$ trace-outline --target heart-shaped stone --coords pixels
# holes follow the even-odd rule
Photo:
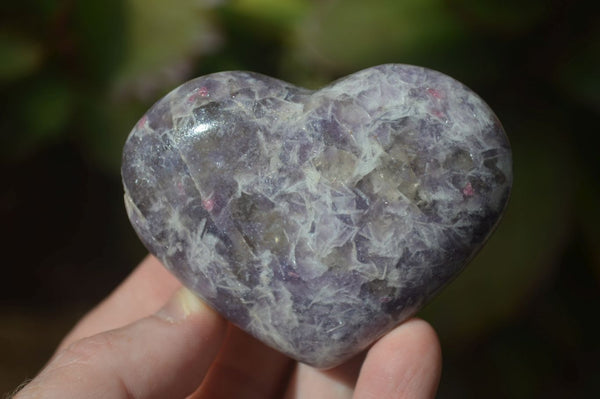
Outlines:
[[[122,172],[128,213],[134,228],[146,246],[186,285],[232,322],[269,345],[298,360],[317,367],[329,368],[351,357],[417,311],[472,258],[496,226],[507,201],[512,181],[510,145],[496,116],[478,96],[458,82],[438,72],[419,67],[393,64],[362,70],[317,91],[309,91],[269,77],[249,72],[222,72],[188,81],[155,104],[133,129],[125,145]]]

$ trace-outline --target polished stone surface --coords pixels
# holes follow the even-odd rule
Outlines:
[[[318,367],[332,367],[361,350],[415,312],[457,274],[474,255],[495,228],[508,199],[512,181],[510,145],[499,122],[488,106],[468,88],[443,74],[420,67],[390,64],[360,71],[315,92],[251,72],[225,72],[204,76],[183,84],[154,105],[136,125],[125,144],[122,170],[127,210],[133,226],[145,245],[185,284],[233,323],[289,356]]]

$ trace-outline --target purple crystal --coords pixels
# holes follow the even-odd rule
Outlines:
[[[139,122],[125,143],[122,171],[128,215],[141,240],[181,281],[232,322],[269,345],[298,360],[319,367],[333,367],[352,356],[416,312],[469,262],[496,226],[507,201],[512,181],[510,145],[498,120],[485,102],[462,84],[438,72],[419,67],[388,64],[360,71],[317,91],[309,91],[275,79],[251,72],[225,72],[204,76],[183,84],[154,105]]]

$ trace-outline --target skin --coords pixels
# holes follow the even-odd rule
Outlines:
[[[82,319],[66,337],[43,370],[13,398],[21,399],[42,398],[120,398],[127,399],[166,398],[282,398],[286,399],[323,398],[341,399],[346,398],[374,399],[397,398],[434,398],[441,373],[441,350],[435,330],[423,320],[412,319],[402,324],[375,343],[367,352],[334,369],[320,370],[295,362],[261,343],[230,324],[190,293],[153,257],[148,256],[113,293]]]

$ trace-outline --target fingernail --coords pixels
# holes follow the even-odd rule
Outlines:
[[[187,319],[191,315],[199,313],[207,307],[196,295],[186,288],[185,287],[178,290],[171,298],[164,307],[157,312],[157,316],[165,319],[171,322],[175,322]]]

